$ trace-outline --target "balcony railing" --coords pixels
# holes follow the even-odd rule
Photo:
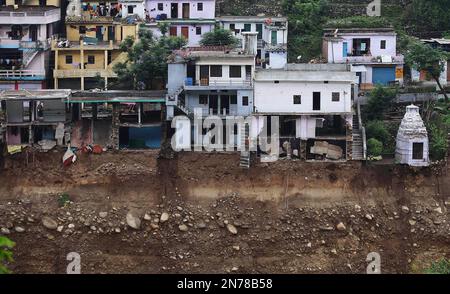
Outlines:
[[[111,69],[69,69],[71,70],[65,69],[62,70],[56,69],[54,71],[54,77],[57,78],[69,78],[90,77],[94,77],[98,76],[103,77],[117,77],[117,74]]]
[[[23,49],[37,49],[46,50],[50,48],[51,44],[51,38],[46,39],[48,40],[40,41],[42,40],[34,41],[19,41],[19,47]]]
[[[347,60],[348,62],[355,63],[404,63],[404,57],[403,55],[391,56],[391,60],[385,60],[380,56],[373,56],[369,55],[367,56],[350,56],[344,57],[344,60]]]
[[[216,80],[211,80],[207,78],[203,78],[205,79],[198,80],[194,82],[190,79],[186,79],[184,83],[185,87],[203,87],[207,86],[214,87],[237,87],[248,86],[252,86],[252,82],[251,79],[241,80],[226,79]]]
[[[0,70],[0,79],[4,79],[23,78],[30,78],[45,77],[45,71],[29,70]]]

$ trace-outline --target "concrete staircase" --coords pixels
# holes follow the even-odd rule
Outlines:
[[[23,51],[22,63],[24,67],[24,68],[28,67],[28,66],[31,62],[36,56],[39,52],[37,49],[26,49],[24,50]]]
[[[249,128],[245,127],[247,126],[245,123],[241,125],[240,132],[240,142],[242,150],[241,149],[240,162],[240,167],[248,169],[250,168],[250,160],[249,141]]]
[[[352,148],[352,160],[365,160],[364,155],[363,139],[362,128],[360,128],[360,126],[358,116],[355,112],[353,115],[353,122],[352,135],[353,139]]]

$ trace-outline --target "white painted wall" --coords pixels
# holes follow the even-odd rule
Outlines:
[[[303,140],[311,139],[316,137],[316,119],[315,117],[307,116],[301,116],[300,118],[296,119],[296,138],[299,138]]]
[[[178,3],[178,18],[182,18],[182,10],[183,12],[182,3],[190,3],[190,19],[215,19],[215,0],[146,0],[145,6],[148,11],[151,18],[156,18],[157,15],[166,14],[168,18],[171,18],[171,3]],[[198,3],[203,3],[203,11],[198,11]],[[158,3],[163,3],[163,10],[158,10]]]
[[[270,52],[269,55],[270,65],[269,63],[268,68],[275,69],[280,69],[284,68],[287,63],[287,52]]]
[[[255,81],[254,86],[254,94],[255,112],[266,113],[285,113],[306,114],[347,113],[351,112],[351,83],[337,82],[330,81],[327,85],[322,82],[295,82],[291,81],[287,82],[281,81],[277,84],[273,82],[259,81]],[[313,92],[321,92],[321,109],[318,111],[313,111]],[[340,92],[340,102],[332,102],[332,92]],[[301,95],[301,104],[294,104],[293,95]]]
[[[230,109],[228,115],[239,115],[246,116],[251,114],[253,109],[253,90],[238,90],[236,91],[231,91],[219,93],[218,92],[202,91],[188,91],[186,94],[186,107],[193,112],[197,108],[202,108],[202,115],[205,116],[209,115],[210,109],[209,103],[207,104],[199,104],[199,95],[216,95],[220,96],[223,95],[227,96],[236,95],[237,97],[237,104],[230,104]],[[243,97],[245,96],[249,97],[248,101],[249,101],[248,105],[246,106],[243,105]],[[220,107],[221,114],[223,114],[223,107]]]
[[[264,20],[256,21],[252,20],[246,21],[238,20],[234,21],[230,20],[219,20],[221,25],[225,29],[230,30],[230,25],[233,24],[235,25],[235,30],[239,30],[238,34],[233,31],[234,36],[239,39],[243,39],[242,31],[245,24],[250,24],[251,28],[250,32],[257,32],[257,24],[263,24],[263,34],[262,39],[266,42],[270,44],[272,43],[271,34],[271,30],[264,24]],[[284,30],[280,30],[282,29],[277,30],[277,44],[287,44],[287,38],[288,32],[287,28]]]
[[[144,1],[139,1],[121,0],[118,2],[122,4],[122,17],[125,18],[129,16],[128,11],[128,6],[134,6],[132,15],[138,15],[141,19],[145,19],[144,10]]]

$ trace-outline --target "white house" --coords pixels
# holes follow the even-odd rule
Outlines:
[[[215,25],[215,0],[145,0],[146,26],[152,30],[156,36],[162,35],[157,24],[166,23],[169,25],[169,34],[172,36],[182,36],[188,40],[188,46],[198,46],[203,34],[212,31]]]
[[[222,16],[217,18],[219,25],[223,28],[232,31],[235,37],[242,41],[244,32],[252,32],[257,33],[257,46],[258,46],[256,62],[265,68],[284,68],[287,62],[287,47],[288,25],[287,17],[268,17],[264,16],[260,17],[256,16]]]
[[[352,130],[353,118],[352,105],[357,77],[355,73],[350,71],[349,66],[345,65],[317,64],[288,64],[285,69],[275,70],[259,70],[255,72],[254,91],[254,116],[278,116],[280,120],[280,136],[292,144],[298,144],[296,148],[299,153],[299,157],[312,160],[320,158],[337,159],[343,160],[351,158]],[[341,150],[333,155],[315,151],[324,144],[334,150]]]
[[[429,166],[429,144],[427,130],[421,117],[419,111],[419,107],[412,105],[406,107],[406,113],[400,125],[397,136],[396,143],[396,159],[398,163],[405,164],[412,166]]]
[[[358,73],[360,89],[371,89],[375,84],[387,85],[395,83],[403,84],[403,75],[404,59],[403,55],[397,54],[396,47],[396,34],[393,28],[379,28],[375,29],[359,28],[344,29],[328,28],[324,33],[322,53],[327,63],[343,63],[352,65],[352,71]]]
[[[0,89],[46,89],[46,80],[48,77],[51,39],[54,35],[61,17],[60,8],[53,6],[24,6],[20,5],[16,7],[12,6],[0,6]]]

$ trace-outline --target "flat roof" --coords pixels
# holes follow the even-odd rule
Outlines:
[[[335,82],[355,82],[356,78],[357,78],[356,73],[348,71],[327,71],[293,70],[275,70],[271,69],[269,70],[260,70],[256,71],[255,76],[255,82],[268,82],[279,81],[302,82],[322,82],[326,81]]]
[[[220,16],[216,18],[219,21],[240,21],[244,22],[247,21],[252,22],[252,21],[256,22],[263,21],[270,19],[274,22],[280,21],[282,22],[286,22],[287,21],[287,17],[283,17],[261,16],[232,16],[226,15],[224,16]]]
[[[101,103],[111,102],[121,103],[119,102],[130,103],[144,102],[151,103],[164,103],[166,98],[167,90],[133,91],[111,90],[113,91],[73,91],[71,96],[67,97],[65,103]]]
[[[59,7],[53,6],[45,6],[25,5],[20,5],[16,8],[12,5],[8,5],[10,6],[0,6],[0,12],[45,12],[50,11],[55,9],[59,9]]]
[[[0,100],[47,100],[64,99],[70,96],[72,90],[27,90],[24,89],[20,90],[0,90]]]

